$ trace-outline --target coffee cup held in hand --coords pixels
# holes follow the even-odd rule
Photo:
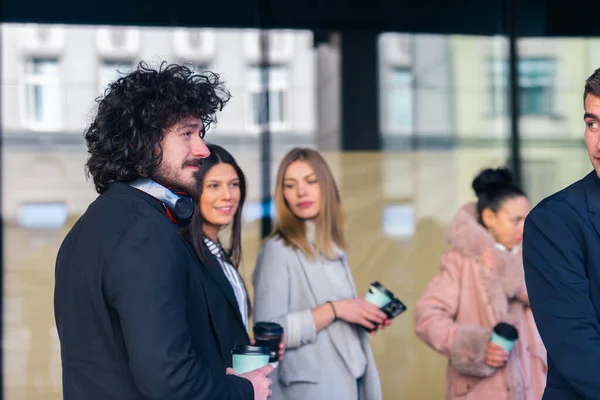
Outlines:
[[[518,338],[518,330],[513,326],[509,324],[501,322],[496,325],[493,330],[490,341],[495,344],[501,346],[509,354],[513,348],[515,343]]]
[[[270,353],[268,347],[256,346],[252,346],[236,344],[232,352],[232,360],[233,364],[232,367],[237,374],[243,374],[255,370],[268,364],[269,362],[269,357]]]
[[[277,367],[279,360],[279,348],[284,330],[282,326],[273,322],[257,322],[254,326],[253,331],[255,340],[257,346],[267,347],[270,353],[269,362],[275,369]]]
[[[376,281],[371,284],[368,291],[365,295],[365,300],[366,300],[375,305],[380,309],[388,304],[394,297],[393,293],[388,290],[382,285]]]
[[[406,311],[406,305],[396,298],[395,298],[380,310],[386,314],[386,315],[390,320],[394,318],[399,315],[405,311]]]

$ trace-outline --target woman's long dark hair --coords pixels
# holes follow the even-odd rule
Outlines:
[[[241,236],[242,214],[244,204],[246,196],[246,183],[245,176],[243,172],[236,162],[233,156],[223,148],[217,145],[209,144],[207,146],[211,153],[209,157],[203,159],[196,176],[200,189],[199,193],[201,198],[203,189],[205,176],[211,168],[220,163],[231,165],[235,170],[239,180],[240,198],[237,209],[233,217],[230,240],[230,248],[226,250],[226,254],[233,266],[237,270],[240,264],[242,251]],[[207,260],[204,251],[203,231],[204,219],[200,207],[198,206],[189,225],[181,229],[182,236],[187,239],[193,247],[198,257],[202,263],[206,264]]]

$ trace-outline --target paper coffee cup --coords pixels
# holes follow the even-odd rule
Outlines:
[[[277,367],[279,360],[279,347],[284,330],[282,326],[273,322],[257,322],[254,326],[253,330],[256,346],[268,347],[270,353],[269,362],[275,369]]]
[[[267,347],[242,345],[237,344],[232,351],[232,364],[234,371],[238,374],[242,374],[261,368],[269,363],[269,350]]]
[[[509,353],[511,352],[518,337],[518,333],[517,329],[513,326],[509,324],[505,323],[498,323],[494,328],[491,337],[489,341],[500,346],[507,352]]]
[[[368,291],[365,295],[365,300],[366,300],[380,308],[381,308],[388,304],[394,297],[393,293],[388,290],[382,285],[376,281],[371,284]]]

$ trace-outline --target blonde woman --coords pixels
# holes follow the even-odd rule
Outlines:
[[[278,170],[274,198],[277,217],[272,234],[261,249],[253,277],[255,293],[255,317],[257,321],[273,321],[283,325],[286,335],[286,356],[273,375],[273,399],[304,400],[309,399],[378,400],[382,398],[379,376],[374,360],[366,328],[376,330],[388,324],[385,314],[357,294],[345,252],[342,207],[337,185],[324,159],[315,150],[295,148],[285,155]]]

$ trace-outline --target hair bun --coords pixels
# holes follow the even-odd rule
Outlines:
[[[500,186],[511,185],[513,180],[513,175],[510,169],[504,167],[495,169],[489,168],[484,170],[479,173],[472,183],[472,187],[478,197],[482,194],[488,192],[494,188]]]

